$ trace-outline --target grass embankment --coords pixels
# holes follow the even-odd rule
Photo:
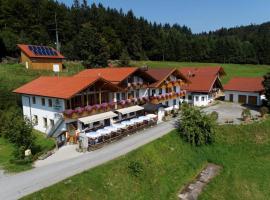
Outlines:
[[[99,199],[107,200],[130,199],[142,199],[176,199],[178,191],[186,184],[193,179],[207,162],[211,162],[224,166],[221,174],[214,179],[206,188],[200,198],[204,200],[217,199],[251,200],[256,199],[270,199],[270,172],[270,119],[248,125],[230,125],[220,126],[218,130],[218,139],[214,145],[197,148],[183,142],[175,131],[118,159],[108,162],[108,163],[70,178],[48,188],[44,189],[25,198],[26,199]],[[134,161],[140,164],[142,171],[137,177],[132,174],[128,166]]]
[[[16,104],[20,104],[20,99],[19,95],[12,94],[12,90],[13,90],[30,81],[40,76],[51,76],[55,75],[54,73],[49,71],[27,70],[23,65],[17,64],[0,64],[0,108],[5,112],[10,106],[14,106],[21,110],[21,108]],[[16,164],[9,161],[15,158],[12,153],[14,149],[13,145],[4,139],[0,137],[0,167],[9,172],[16,172],[26,170],[31,168],[31,164],[27,163],[21,164]],[[39,154],[48,151],[54,147],[54,141],[50,139],[47,139],[41,134],[36,131],[33,131],[37,137],[35,142],[39,147]],[[65,76],[74,74],[83,69],[82,65],[73,62],[65,63],[66,67],[64,71],[60,73],[61,76]]]
[[[6,140],[4,138],[0,137],[0,163],[1,169],[2,169],[8,172],[18,172],[30,169],[32,166],[32,164],[30,163],[25,163],[21,164],[12,162],[15,158],[13,154],[14,149],[15,149],[13,145]],[[35,137],[36,135],[36,139],[35,143],[39,146],[39,154],[41,154],[48,151],[53,149],[55,147],[55,143],[53,139],[47,138],[42,134],[37,131],[34,131]]]
[[[268,72],[270,72],[270,66],[268,65],[262,65],[242,64],[228,64],[208,63],[198,63],[178,62],[172,62],[164,61],[166,62],[156,61],[134,61],[133,60],[132,65],[139,66],[146,65],[150,67],[158,68],[165,67],[176,67],[176,68],[193,66],[197,67],[208,66],[222,66],[226,72],[226,76],[223,77],[222,80],[223,83],[227,83],[232,77],[259,77],[264,75]]]

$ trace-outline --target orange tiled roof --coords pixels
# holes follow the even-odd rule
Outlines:
[[[225,75],[224,69],[221,67],[184,67],[179,69],[179,71],[183,73],[183,74],[192,82],[183,88],[190,92],[210,92],[215,82],[217,81],[220,83],[218,76],[222,76]]]
[[[243,77],[235,77],[237,78],[233,78],[225,85],[224,86],[224,90],[234,91],[249,92],[263,92],[264,90],[263,83],[262,85],[263,79],[262,77],[251,78]]]
[[[77,77],[96,77],[98,76],[103,78],[115,84],[117,84],[124,80],[125,79],[130,75],[139,69],[140,68],[134,67],[119,67],[113,68],[105,68],[87,69],[82,71],[76,75],[74,76]]]
[[[35,55],[29,48],[29,46],[37,46],[35,45],[31,45],[21,44],[16,45],[20,48],[20,50],[24,52],[28,57],[33,58],[43,58],[58,59],[64,59],[65,57],[59,52],[53,48],[51,47],[47,47],[50,48],[54,51],[55,51],[57,55],[53,56],[45,55]],[[48,46],[44,46],[42,47],[46,47]]]
[[[103,81],[110,84],[115,88],[117,87],[107,81],[99,77],[45,77],[40,77],[24,85],[13,91],[14,93],[25,94],[41,96],[51,97],[64,99],[68,99],[93,84],[99,80]]]
[[[175,68],[150,68],[152,69],[148,69],[146,72],[157,80],[158,81],[150,85],[150,87],[157,87],[172,74],[176,72],[184,81],[188,82],[188,80],[180,71]]]

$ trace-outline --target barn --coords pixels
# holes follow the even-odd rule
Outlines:
[[[63,62],[64,56],[59,52],[53,48],[51,47],[45,46],[29,45],[23,44],[19,44],[17,45],[21,52],[20,61],[20,62],[24,64],[27,69],[45,70],[62,71],[63,67]]]
[[[233,102],[250,105],[260,106],[262,103],[262,98],[264,90],[264,88],[262,84],[263,78],[259,77],[255,78],[237,77],[238,78],[233,78],[225,85],[224,86],[225,100],[228,101]]]

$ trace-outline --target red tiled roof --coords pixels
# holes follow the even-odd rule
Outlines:
[[[217,81],[221,84],[218,78],[218,76],[226,75],[222,67],[183,67],[178,70],[183,73],[183,74],[192,82],[185,87],[182,88],[190,92],[210,92],[215,82]]]
[[[217,76],[197,76],[193,78],[190,78],[191,83],[186,85],[187,86],[183,86],[183,89],[187,90],[189,92],[201,92],[206,93],[210,92],[213,86],[216,81],[219,81]]]
[[[25,94],[41,96],[51,97],[64,99],[68,99],[89,86],[100,80],[112,85],[112,86],[116,88],[117,87],[107,81],[99,77],[46,77],[40,77],[24,85],[13,91],[14,93]]]
[[[98,76],[103,78],[115,84],[117,84],[124,80],[125,79],[130,75],[139,69],[140,68],[134,67],[119,67],[115,68],[104,68],[88,69],[84,70],[74,76],[77,77],[96,77]]]
[[[262,84],[263,78],[259,77],[255,78],[237,77],[236,78],[232,78],[225,86],[224,84],[224,90],[236,91],[247,92],[260,92],[264,91],[264,88]]]
[[[145,71],[151,76],[153,77],[158,81],[150,85],[150,87],[157,87],[172,74],[175,73],[177,73],[180,78],[187,82],[188,82],[188,80],[180,71],[175,68],[152,68]]]
[[[29,46],[37,46],[35,45],[31,45],[21,44],[16,45],[20,48],[20,50],[24,52],[28,57],[33,58],[43,58],[58,59],[64,59],[65,57],[59,52],[53,48],[52,47],[44,46],[42,47],[46,47],[50,48],[58,54],[54,56],[42,55],[35,55],[29,48]]]

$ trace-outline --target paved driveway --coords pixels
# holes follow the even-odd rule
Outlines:
[[[246,107],[236,103],[226,102],[220,102],[217,104],[203,109],[206,113],[210,113],[214,111],[216,111],[219,115],[218,122],[222,124],[224,124],[226,120],[234,120],[232,121],[236,124],[240,124],[242,122],[241,115],[242,112]],[[252,116],[260,115],[259,114],[259,112],[257,110],[253,109],[252,110],[250,107]]]
[[[123,155],[135,149],[160,137],[166,134],[174,128],[173,122],[164,122],[154,127],[133,135],[125,138],[116,143],[111,144],[101,149],[91,152],[86,153],[78,157],[68,160],[66,160],[40,167],[24,172],[18,174],[0,178],[0,199],[2,200],[17,199],[24,196],[56,183],[69,177],[99,165]]]

